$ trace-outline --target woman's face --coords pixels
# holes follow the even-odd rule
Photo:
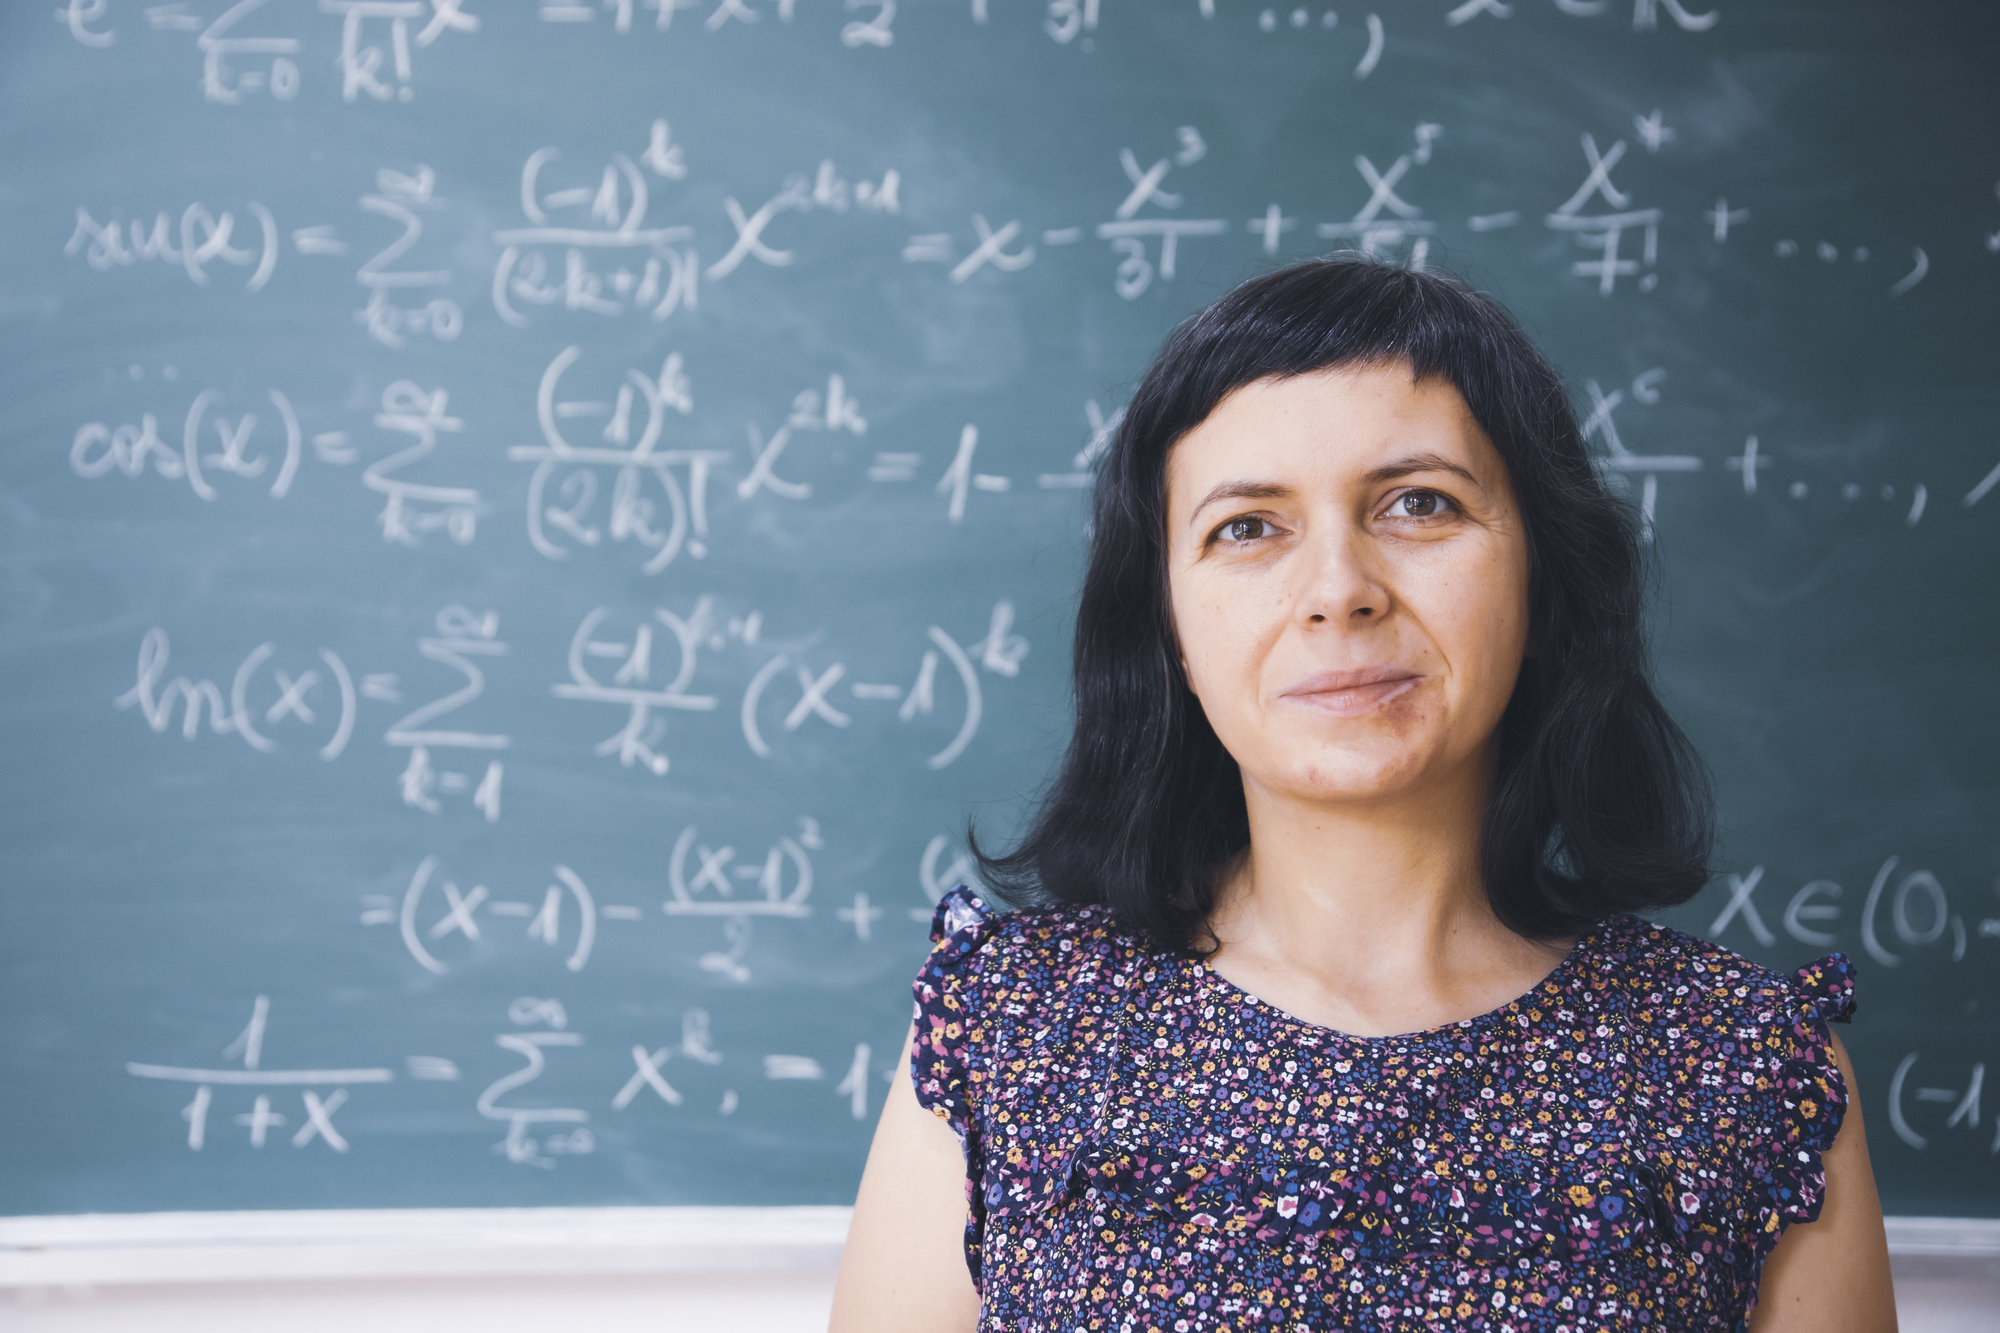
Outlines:
[[[1171,451],[1167,471],[1170,601],[1189,680],[1215,731],[1253,788],[1313,803],[1384,798],[1463,775],[1490,757],[1489,745],[1516,682],[1529,634],[1528,554],[1523,526],[1504,462],[1448,380],[1414,381],[1406,362],[1256,381],[1233,392]]]

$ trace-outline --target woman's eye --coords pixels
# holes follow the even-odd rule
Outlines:
[[[1412,490],[1396,498],[1391,505],[1391,516],[1422,518],[1435,517],[1445,513],[1453,503],[1439,492],[1427,490]]]
[[[1262,518],[1250,517],[1238,517],[1227,522],[1222,529],[1223,536],[1234,542],[1249,542],[1265,535],[1265,531],[1268,526]]]

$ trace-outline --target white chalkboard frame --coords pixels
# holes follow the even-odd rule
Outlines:
[[[511,1276],[642,1275],[689,1272],[831,1269],[837,1265],[852,1209],[834,1206],[784,1207],[632,1207],[241,1211],[0,1217],[0,1288],[298,1280]],[[1892,1217],[1886,1219],[1891,1254],[1966,1259],[2000,1259],[2000,1219]]]
[[[592,1207],[238,1211],[0,1217],[0,1288],[279,1280],[648,1274],[742,1270],[833,1269],[837,1264],[853,1210],[837,1206],[725,1207]]]

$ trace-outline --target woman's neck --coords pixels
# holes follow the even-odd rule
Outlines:
[[[1567,946],[1526,941],[1500,922],[1489,904],[1480,870],[1480,830],[1488,785],[1478,773],[1370,803],[1308,804],[1245,783],[1252,842],[1223,873],[1208,928],[1219,947],[1209,963],[1222,977],[1298,1018],[1361,1037],[1421,1031],[1485,1013],[1533,989],[1560,961]]]

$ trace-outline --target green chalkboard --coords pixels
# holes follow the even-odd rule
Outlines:
[[[1069,626],[1095,452],[1164,331],[1237,280],[1288,259],[1348,247],[1457,268],[1513,307],[1572,379],[1605,466],[1646,510],[1664,571],[1657,648],[1665,691],[1719,775],[1727,839],[1718,884],[1673,919],[1778,965],[1845,948],[1862,968],[1854,1049],[1884,1196],[1892,1212],[1975,1215],[1995,1210],[2000,937],[1999,608],[2000,95],[1990,8],[1700,0],[1375,0],[1336,10],[1201,0],[570,0],[43,0],[0,16],[0,1013],[0,1206],[10,1212],[645,1203],[847,1202],[904,1026],[932,898],[962,873],[965,813],[1004,839],[1062,748]]]

